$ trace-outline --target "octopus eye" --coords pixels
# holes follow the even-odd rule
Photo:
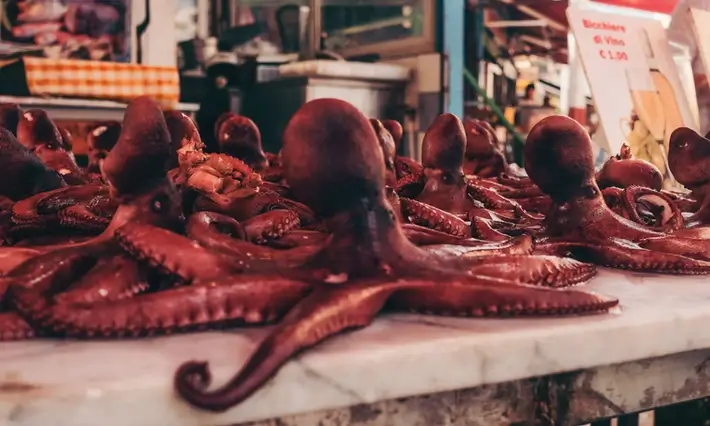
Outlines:
[[[446,184],[450,184],[453,183],[454,180],[452,175],[448,173],[442,173],[441,178],[442,182]]]
[[[106,154],[104,151],[101,151],[95,154],[95,155],[97,159],[105,159],[107,155]]]
[[[167,209],[169,200],[167,196],[163,193],[155,195],[151,201],[151,208],[153,212],[158,213],[162,213]]]

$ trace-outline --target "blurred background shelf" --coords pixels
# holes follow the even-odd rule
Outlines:
[[[124,111],[126,104],[115,101],[61,98],[22,97],[8,96],[0,95],[0,102],[5,103],[15,103],[19,105],[24,109],[40,108],[46,110],[54,120],[72,120],[89,121],[122,120]],[[199,104],[185,103],[178,103],[175,109],[186,113],[190,115],[194,114],[199,108]]]

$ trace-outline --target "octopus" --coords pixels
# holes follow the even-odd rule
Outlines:
[[[538,187],[552,199],[552,208],[544,220],[544,230],[537,233],[536,252],[560,254],[568,254],[580,260],[605,266],[631,270],[675,274],[707,274],[710,270],[707,253],[710,249],[710,242],[701,230],[685,229],[669,232],[659,232],[615,214],[606,204],[595,178],[592,145],[588,134],[580,124],[569,118],[561,116],[553,116],[544,119],[534,126],[527,138],[524,154],[527,174]]]
[[[181,229],[183,218],[179,194],[161,167],[143,167],[145,159],[158,160],[155,164],[164,164],[168,158],[170,140],[161,111],[151,99],[141,97],[134,100],[126,110],[123,130],[116,145],[104,162],[103,168],[109,184],[108,192],[119,204],[108,225],[99,235],[84,241],[39,247],[20,248],[10,247],[6,249],[5,265],[25,259],[0,278],[0,298],[2,307],[14,306],[15,310],[0,313],[0,339],[20,339],[39,334],[62,335],[65,331],[44,329],[42,317],[54,309],[61,310],[96,302],[122,300],[149,288],[148,277],[137,261],[124,254],[115,240],[117,229],[128,223],[148,223],[173,229]],[[26,250],[36,250],[36,255],[28,256]],[[45,309],[44,304],[54,307]]]
[[[109,121],[96,124],[92,130],[87,133],[88,156],[88,163],[86,168],[86,172],[92,174],[97,175],[101,173],[101,164],[106,158],[117,142],[121,132],[121,123],[116,121]]]
[[[167,164],[168,170],[178,167],[180,163],[179,157],[193,151],[197,151],[201,152],[205,147],[201,139],[196,126],[192,120],[185,114],[178,111],[170,110],[163,113],[170,136],[171,144],[171,154]]]
[[[0,128],[0,167],[3,171],[4,175],[11,178],[0,179],[0,196],[17,201],[48,191],[66,186],[66,183],[61,175],[44,164],[37,155],[21,144],[10,131],[4,128]]]
[[[445,212],[449,215],[437,229],[462,229],[461,221],[471,220],[473,236],[488,239],[507,239],[506,235],[493,228],[510,228],[519,223],[532,226],[536,225],[539,219],[529,214],[515,201],[507,198],[498,191],[508,188],[491,181],[485,181],[464,175],[463,166],[465,157],[466,133],[463,125],[457,117],[451,114],[442,114],[431,125],[425,135],[422,146],[422,164],[424,168],[421,173],[409,175],[397,182],[396,189],[401,197],[414,200],[419,202],[412,212],[416,221],[423,221],[430,215],[418,207],[429,209],[433,207]],[[450,217],[456,215],[456,220]]]
[[[17,134],[17,128],[22,114],[22,110],[18,104],[12,103],[0,103],[0,127],[4,128],[11,132],[14,136]]]
[[[261,133],[256,125],[251,119],[228,111],[220,116],[215,126],[215,136],[221,152],[242,160],[251,168],[262,175],[263,180],[270,182],[278,182],[282,180],[282,172],[278,155],[264,152],[262,145]]]
[[[691,201],[679,194],[663,190],[663,175],[654,164],[644,160],[633,158],[630,147],[623,143],[619,154],[608,159],[596,175],[596,181],[602,192],[606,204],[616,213],[628,219],[660,231],[679,230],[685,225],[681,207],[690,205]]]
[[[494,130],[487,122],[481,120],[471,119],[465,119],[463,122],[466,134],[466,140],[465,159],[463,167],[464,172],[468,175],[475,175],[484,178],[493,178],[508,170],[508,165],[504,155],[498,148],[499,143]]]
[[[225,214],[241,222],[250,241],[262,244],[273,244],[284,246],[283,238],[287,235],[294,236],[292,232],[303,225],[312,224],[315,220],[311,211],[304,205],[284,196],[285,188],[265,183],[259,174],[241,160],[226,154],[206,154],[201,151],[204,146],[196,131],[183,130],[184,134],[194,135],[184,141],[178,152],[180,167],[171,173],[174,182],[184,190],[185,207],[187,212],[208,211]],[[187,127],[196,127],[188,117],[181,125]],[[296,243],[297,237],[284,244],[289,247]]]
[[[60,174],[69,185],[79,185],[88,182],[87,177],[77,164],[71,151],[67,149],[68,145],[59,129],[43,110],[32,109],[25,112],[21,115],[17,128],[17,139],[22,144],[37,155],[43,163]]]
[[[693,214],[687,218],[688,227],[707,226],[710,222],[710,199],[707,195],[710,187],[710,174],[708,167],[708,163],[710,156],[710,139],[702,136],[691,129],[682,127],[675,130],[671,136],[668,157],[668,162],[671,172],[677,181],[690,191],[692,196],[697,202],[693,209]]]
[[[422,169],[422,166],[414,160],[410,158],[398,155],[393,156],[393,163],[395,167],[396,175],[397,179],[401,179],[409,175],[421,173]],[[382,127],[383,126],[391,136],[394,143],[394,149],[395,153],[400,150],[403,139],[404,132],[401,123],[395,120],[389,119],[381,120]]]
[[[166,171],[176,149],[176,134],[193,134],[185,129],[172,133],[161,110],[150,99],[141,96],[128,105],[119,139],[100,165],[108,187],[94,186],[117,205],[104,231],[84,241],[51,246],[9,247],[0,253],[0,339],[9,340],[40,336],[83,339],[135,337],[237,325],[276,324],[239,372],[222,388],[211,391],[208,364],[191,360],[180,367],[173,378],[178,395],[196,408],[222,412],[246,399],[267,382],[291,357],[341,332],[368,326],[382,310],[477,317],[544,316],[604,313],[618,304],[618,299],[571,287],[589,280],[597,271],[593,265],[548,254],[530,255],[535,245],[527,232],[500,242],[472,247],[455,243],[418,247],[411,240],[394,207],[398,199],[387,191],[387,155],[377,126],[346,101],[323,99],[308,102],[292,117],[283,135],[282,166],[290,198],[251,186],[238,195],[205,188],[186,210],[176,183],[186,192],[211,182],[223,185],[241,184],[255,173],[244,163],[224,154],[203,154],[196,138],[180,138],[177,170]],[[315,242],[274,247],[256,244],[260,231],[250,236],[271,210],[257,208],[260,192],[284,205],[288,211],[317,219],[325,231],[313,233]],[[89,185],[57,189],[34,200],[38,203],[61,203],[70,191],[81,191]],[[276,240],[295,239],[292,233],[309,229],[292,230]],[[207,208],[206,200],[214,207],[230,207],[222,212]],[[185,223],[182,212],[192,213]],[[181,118],[180,125],[195,125]]]
[[[193,406],[210,411],[224,411],[244,400],[265,383],[294,355],[342,331],[365,327],[384,309],[484,317],[604,312],[618,303],[616,299],[578,290],[546,288],[542,285],[531,285],[534,273],[524,258],[505,257],[493,268],[478,259],[450,258],[433,255],[413,245],[404,235],[385,194],[385,173],[383,157],[371,124],[355,107],[341,100],[321,99],[307,103],[293,117],[285,130],[283,154],[285,176],[293,192],[320,216],[327,217],[333,234],[327,244],[300,264],[284,270],[273,268],[264,276],[255,264],[249,265],[249,272],[225,277],[223,259],[219,261],[186,241],[180,244],[185,250],[160,250],[151,243],[149,227],[128,224],[121,233],[126,244],[168,265],[178,265],[178,258],[201,259],[191,264],[193,285],[182,288],[181,306],[165,303],[151,310],[146,298],[141,306],[145,312],[154,312],[151,331],[161,327],[161,317],[173,318],[164,311],[171,308],[200,313],[195,318],[204,325],[219,320],[281,320],[260,344],[241,370],[222,388],[209,392],[210,376],[206,362],[190,361],[180,367],[174,376],[177,393]],[[104,314],[94,307],[84,314],[100,319]],[[184,237],[174,235],[173,248]],[[571,267],[581,274],[581,263]],[[139,298],[149,296],[139,296],[127,302],[137,304]],[[213,270],[216,261],[220,266],[219,273]],[[493,255],[485,262],[497,260]],[[555,263],[545,262],[547,268]]]

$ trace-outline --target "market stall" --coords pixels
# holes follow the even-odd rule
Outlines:
[[[464,48],[454,2],[394,0],[381,5],[324,0],[299,5],[246,1],[224,2],[196,22],[216,28],[218,39],[202,40],[209,60],[183,57],[181,66],[159,63],[160,51],[140,37],[128,46],[105,45],[121,37],[127,25],[120,6],[44,9],[42,27],[62,30],[53,42],[17,31],[29,22],[30,5],[18,0],[15,48],[45,56],[13,56],[1,71],[18,77],[0,81],[0,281],[0,425],[360,425],[364,426],[523,425],[639,424],[637,413],[710,397],[707,364],[710,348],[707,277],[710,272],[710,216],[705,195],[710,181],[710,139],[699,133],[688,90],[661,22],[560,3],[548,14],[533,2],[495,1],[496,12],[479,21],[510,42],[509,57],[474,75],[454,52]],[[587,78],[601,121],[596,131],[554,111],[569,101],[568,83],[554,85],[560,98],[537,107],[535,73],[509,85],[519,55],[528,53],[530,68],[545,65],[541,58],[565,59]],[[654,426],[700,426],[667,410],[656,410]],[[199,105],[184,102],[184,81],[193,77],[204,80]],[[473,88],[477,118],[463,115],[464,80]],[[136,34],[149,34],[154,15],[148,5]],[[506,33],[511,21],[535,20],[528,30]],[[527,107],[545,111],[520,125],[520,111]],[[710,15],[689,10],[696,33]],[[518,144],[516,164],[506,155],[507,136]],[[517,105],[514,116],[497,102],[504,97]],[[436,32],[439,21],[454,17],[456,26]],[[199,47],[198,39],[182,43],[183,55]],[[685,408],[705,422],[707,412]],[[74,20],[81,18],[98,25],[85,28]],[[80,50],[100,59],[77,58]]]

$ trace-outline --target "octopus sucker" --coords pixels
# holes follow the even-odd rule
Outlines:
[[[208,390],[210,375],[208,363],[190,360],[177,370],[174,383],[178,394],[193,406],[210,411],[224,411],[244,400],[276,374],[279,368],[293,356],[339,332],[368,326],[382,309],[420,310],[460,314],[464,312],[472,316],[561,315],[605,312],[619,302],[615,299],[576,289],[556,289],[540,286],[559,279],[561,284],[578,282],[593,274],[594,266],[580,267],[577,261],[562,261],[550,257],[507,263],[503,272],[488,267],[485,275],[476,273],[476,267],[485,264],[485,256],[439,254],[441,248],[424,250],[414,245],[406,236],[386,194],[386,161],[372,123],[350,104],[336,99],[319,99],[307,103],[293,116],[284,133],[284,146],[281,153],[284,175],[294,197],[309,206],[317,216],[325,220],[331,236],[321,248],[301,264],[275,273],[311,285],[310,293],[293,306],[259,345],[246,363],[228,383],[213,391]],[[463,154],[463,145],[453,147],[433,146],[425,152],[427,160],[456,166]],[[433,129],[463,129],[455,117],[443,116],[433,125]],[[510,237],[512,248],[532,250],[531,236]],[[491,243],[489,254],[506,249],[499,243]],[[521,280],[539,284],[532,286],[518,284]]]

